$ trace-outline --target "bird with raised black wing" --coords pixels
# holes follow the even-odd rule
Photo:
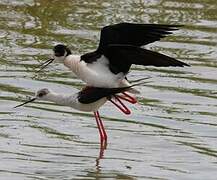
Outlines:
[[[132,64],[147,66],[155,66],[160,67],[177,66],[181,67],[190,65],[168,56],[152,51],[140,47],[156,41],[170,34],[180,26],[173,25],[149,24],[121,23],[117,24],[106,26],[101,29],[101,33],[99,45],[97,50],[81,55],[73,55],[68,47],[64,45],[60,44],[56,45],[53,50],[54,52],[54,58],[50,59],[44,63],[40,66],[40,70],[44,68],[49,64],[53,62],[62,62],[71,70],[82,80],[89,86],[98,87],[105,87],[110,88],[117,87],[130,86],[129,82],[126,80],[126,76],[129,71]]]
[[[96,87],[113,88],[118,87],[131,86],[126,77],[132,64],[138,65],[164,67],[173,66],[177,66],[181,67],[190,65],[173,58],[156,52],[145,49],[140,47],[156,41],[170,34],[180,26],[173,25],[145,24],[123,23],[117,24],[106,26],[101,29],[100,41],[97,50],[83,55],[73,55],[67,46],[60,44],[56,45],[53,50],[54,52],[54,58],[50,59],[41,65],[41,70],[51,63],[54,62],[63,62],[65,66],[74,72],[77,76],[79,78],[85,82],[87,86]],[[125,91],[124,96],[131,97]],[[137,92],[133,88],[128,91]],[[134,99],[131,95],[132,102],[137,101]]]

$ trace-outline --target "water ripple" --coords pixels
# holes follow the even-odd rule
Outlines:
[[[106,179],[206,179],[215,180],[217,174],[216,162],[217,152],[216,137],[217,98],[216,47],[217,43],[216,26],[216,0],[196,2],[192,0],[167,0],[157,1],[151,0],[89,1],[81,2],[77,0],[73,1],[61,1],[35,0],[14,1],[0,0],[0,46],[1,50],[0,61],[0,154],[0,178],[7,179]],[[145,23],[178,24],[184,25],[180,30],[159,42],[149,44],[146,48],[168,55],[188,63],[192,67],[180,68],[164,68],[133,66],[128,78],[133,82],[148,77],[147,83],[136,88],[142,93],[138,95],[139,104],[129,106],[133,113],[129,116],[123,115],[108,102],[99,110],[109,135],[109,141],[102,158],[100,158],[99,140],[97,128],[92,113],[79,112],[70,108],[40,101],[28,105],[19,109],[12,109],[19,103],[34,95],[35,90],[46,87],[61,93],[73,93],[81,89],[84,84],[61,64],[54,64],[37,74],[38,65],[50,57],[53,45],[60,43],[67,44],[75,54],[81,54],[96,49],[99,40],[100,28],[106,25],[123,21]]]

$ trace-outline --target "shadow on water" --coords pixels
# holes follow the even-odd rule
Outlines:
[[[216,141],[217,89],[216,57],[217,33],[216,0],[205,0],[198,2],[191,0],[131,1],[127,0],[89,1],[55,1],[51,2],[47,0],[10,1],[0,0],[0,46],[1,50],[0,61],[0,179],[130,179],[200,179],[205,177],[214,180],[217,174],[216,162],[217,148]],[[165,54],[191,64],[191,67],[181,68],[162,68],[133,66],[128,78],[134,82],[148,77],[147,83],[136,88],[141,92],[138,96],[139,104],[129,106],[133,113],[129,116],[122,115],[108,102],[100,109],[109,137],[107,146],[100,146],[96,124],[91,113],[78,112],[70,108],[45,102],[36,102],[18,110],[13,109],[20,101],[24,101],[28,96],[33,96],[36,90],[46,87],[61,93],[73,93],[82,87],[83,83],[61,64],[54,64],[37,74],[37,66],[48,59],[52,52],[52,47],[58,43],[67,44],[76,55],[91,51],[97,47],[100,28],[106,25],[123,21],[146,23],[177,24],[184,25],[180,30],[159,42],[150,44],[145,48]]]

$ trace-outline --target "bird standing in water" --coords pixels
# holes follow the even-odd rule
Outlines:
[[[53,92],[50,90],[45,88],[38,91],[36,93],[35,97],[19,105],[15,106],[15,108],[19,107],[36,100],[41,100],[50,101],[60,105],[69,106],[73,108],[81,111],[90,112],[94,112],[94,115],[96,119],[97,125],[99,131],[100,139],[101,144],[107,141],[107,134],[105,130],[104,126],[99,114],[98,110],[102,105],[106,103],[107,100],[111,101],[113,104],[126,114],[130,114],[130,110],[120,101],[119,100],[119,104],[111,99],[115,98],[118,99],[118,93],[124,92],[125,91],[132,87],[133,86],[128,86],[130,87],[114,88],[103,88],[87,87],[76,93],[71,95],[60,94]]]
[[[86,83],[86,88],[73,95],[62,95],[54,93],[46,89],[39,90],[34,98],[16,107],[18,107],[38,99],[49,101],[64,105],[69,106],[82,111],[93,111],[95,116],[100,136],[101,144],[107,141],[107,135],[101,119],[98,110],[108,99],[117,107],[126,114],[130,114],[130,110],[124,105],[121,99],[132,103],[136,103],[136,99],[127,93],[126,91],[136,92],[127,80],[127,75],[132,64],[146,66],[166,67],[171,66],[176,66],[181,67],[190,65],[163,54],[162,54],[142,48],[142,46],[155,42],[170,34],[180,26],[172,25],[146,24],[122,23],[117,24],[106,26],[101,29],[101,33],[99,45],[95,51],[80,55],[73,55],[70,49],[66,46],[62,44],[59,44],[54,47],[54,57],[40,65],[40,71],[53,62],[61,62],[82,80]],[[122,95],[117,95],[118,93],[122,93]],[[116,101],[112,101],[115,97]]]

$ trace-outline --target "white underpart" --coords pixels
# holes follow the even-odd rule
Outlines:
[[[83,61],[80,61],[80,56],[78,55],[70,55],[66,57],[64,61],[64,65],[74,72],[80,79],[87,83],[88,86],[110,88],[128,86],[129,84],[125,78],[124,80],[125,76],[123,73],[113,74],[109,69],[109,63],[106,57],[105,56],[101,56],[101,58],[96,61],[92,63],[87,63]]]
[[[103,98],[93,103],[87,104],[80,103],[78,100],[78,93],[71,95],[65,95],[59,94],[52,92],[50,92],[50,93],[46,95],[42,98],[39,98],[42,100],[54,102],[54,103],[62,105],[71,107],[78,110],[88,112],[94,112],[98,110],[107,100],[106,98]]]

